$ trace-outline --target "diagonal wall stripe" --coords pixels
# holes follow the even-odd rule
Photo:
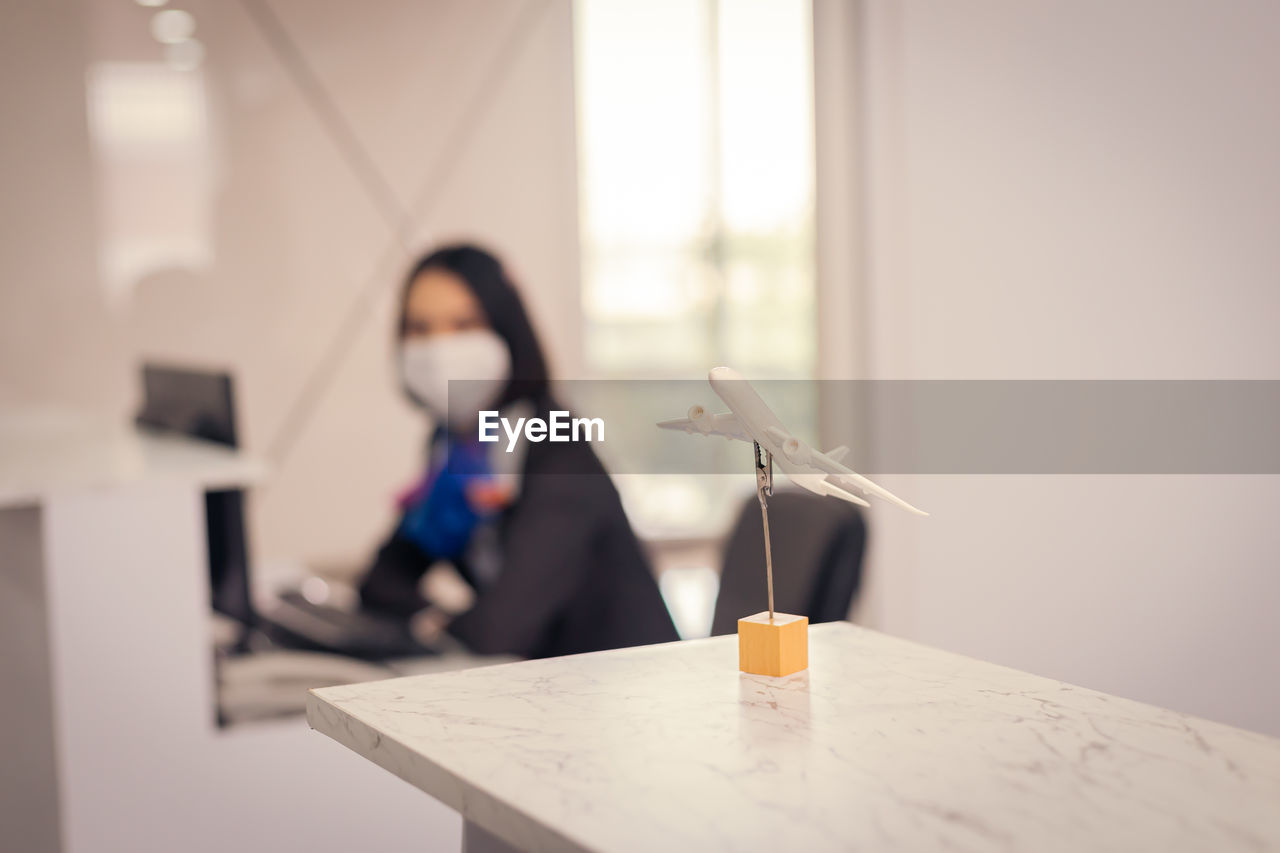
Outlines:
[[[407,215],[388,182],[325,87],[279,19],[264,0],[241,0],[243,6],[273,52],[280,61],[352,173],[361,184],[375,206],[382,214],[388,225],[406,247],[404,236],[407,225]]]
[[[520,10],[470,99],[470,108],[461,115],[433,169],[428,172],[408,208],[402,207],[384,176],[283,25],[264,0],[241,0],[249,15],[305,97],[305,101],[385,219],[394,236],[365,285],[356,292],[342,322],[283,417],[280,427],[268,446],[267,459],[276,467],[283,465],[303,433],[352,348],[379,297],[392,280],[384,271],[396,258],[412,251],[408,236],[413,222],[431,215],[434,201],[488,112],[541,14],[549,7],[550,1],[520,3]]]

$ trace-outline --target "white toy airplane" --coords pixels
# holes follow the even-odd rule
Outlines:
[[[852,493],[855,488],[868,495],[874,495],[918,515],[927,516],[927,512],[920,510],[842,464],[849,448],[841,446],[826,453],[816,450],[792,435],[748,382],[736,371],[727,367],[716,367],[710,371],[708,379],[713,391],[731,408],[729,413],[710,414],[700,405],[689,408],[688,417],[658,422],[660,428],[680,430],[693,434],[714,435],[755,443],[757,450],[757,470],[760,490],[771,489],[772,481],[769,466],[776,455],[779,466],[792,482],[816,494],[836,497],[863,506],[870,506],[866,500]],[[766,451],[769,463],[762,463],[758,457],[760,447]]]

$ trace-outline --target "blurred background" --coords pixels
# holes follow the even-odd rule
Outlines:
[[[123,429],[143,405],[142,362],[223,370],[234,377],[238,448],[259,465],[243,505],[256,599],[313,576],[338,582],[359,572],[396,517],[393,500],[420,466],[426,425],[400,394],[392,343],[398,285],[413,259],[435,243],[466,238],[491,247],[513,268],[559,379],[698,378],[722,362],[755,379],[1280,379],[1280,97],[1280,6],[1244,0],[882,2],[878,0],[381,0],[359,4],[306,0],[44,0],[3,5],[0,281],[0,410],[10,430],[8,494],[21,494],[29,439],[71,419]],[[877,478],[934,515],[924,521],[877,506],[866,513],[870,544],[853,620],[883,631],[1098,689],[1280,736],[1279,485],[1275,476],[911,476]],[[209,845],[329,849],[357,838],[456,849],[457,817],[308,734],[298,718],[218,734],[210,715],[170,758],[206,780],[168,795],[176,825],[151,836],[191,841],[179,824],[197,828]],[[751,482],[629,475],[616,478],[684,636],[707,632],[723,540]],[[61,844],[75,848],[137,806],[98,798],[90,774],[71,782],[45,779],[62,797]],[[838,401],[814,399],[805,437],[826,446],[851,442]],[[138,606],[167,605],[160,589],[128,590]],[[6,614],[24,602],[11,575]],[[145,705],[168,689],[158,671]],[[128,586],[124,574],[93,582]]]

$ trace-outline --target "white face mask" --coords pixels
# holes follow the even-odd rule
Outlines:
[[[478,413],[496,401],[510,377],[510,352],[504,340],[492,330],[480,329],[405,341],[401,347],[401,377],[414,398],[428,409],[436,420],[458,430],[474,429]],[[451,400],[449,380],[468,380],[454,383]]]

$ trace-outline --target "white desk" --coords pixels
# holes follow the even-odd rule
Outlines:
[[[137,433],[129,427],[47,414],[0,415],[0,650],[0,849],[26,853],[122,851],[304,851],[408,848],[427,836],[454,847],[461,828],[457,816],[345,750],[317,750],[314,736],[299,717],[217,728],[204,510],[204,491],[254,485],[264,472],[252,458],[211,444]]]
[[[210,443],[141,433],[125,425],[53,413],[27,412],[0,416],[0,683],[7,699],[0,741],[8,768],[0,776],[0,821],[14,850],[105,850],[142,833],[131,804],[166,787],[163,757],[140,748],[152,736],[164,742],[174,731],[212,726],[214,680],[208,630],[209,597],[203,497],[206,490],[246,486],[261,477],[261,467],[247,456]]]
[[[307,714],[313,727],[460,812],[480,846],[546,850],[638,851],[667,850],[1246,850],[1280,848],[1280,740],[905,642],[842,622],[812,627],[810,670],[782,680],[738,674],[735,637],[726,637],[314,690]]]
[[[139,484],[196,485],[203,489],[237,488],[261,481],[264,467],[253,458],[217,444],[137,430],[122,424],[54,412],[33,411],[0,414],[0,508],[35,506],[53,498],[69,494],[120,488]]]

